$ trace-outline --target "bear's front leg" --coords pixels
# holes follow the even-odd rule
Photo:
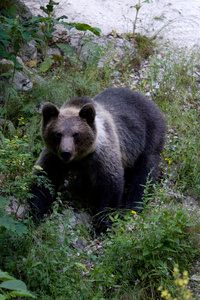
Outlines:
[[[36,177],[31,187],[30,192],[31,196],[28,200],[31,210],[31,214],[33,217],[34,222],[38,222],[42,219],[43,215],[47,213],[51,205],[55,199],[56,193],[60,185],[64,179],[66,172],[66,165],[57,157],[52,154],[45,148],[44,148],[39,157],[35,165],[38,166],[42,169],[40,171],[36,166],[34,173]]]
[[[107,228],[111,225],[108,214],[109,209],[115,208],[119,208],[122,204],[124,185],[124,170],[119,159],[115,156],[109,157],[109,153],[105,153],[104,158],[102,159],[94,157],[90,166],[89,172],[91,181],[93,188],[93,214],[95,215],[94,220],[95,225],[100,224],[99,231],[96,225],[96,231],[105,232]]]

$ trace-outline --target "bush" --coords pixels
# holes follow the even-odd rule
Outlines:
[[[173,295],[173,290],[171,287],[171,281],[174,265],[178,263],[181,269],[187,267],[194,257],[196,252],[195,245],[195,241],[192,241],[190,234],[191,230],[195,230],[196,226],[195,222],[188,215],[185,209],[180,205],[170,205],[170,207],[156,206],[151,206],[150,209],[144,211],[141,215],[137,215],[134,211],[128,212],[124,219],[125,221],[117,217],[113,218],[114,222],[114,234],[110,234],[110,239],[104,241],[104,254],[101,263],[101,274],[106,274],[105,280],[96,282],[96,285],[100,285],[104,291],[107,289],[114,291],[113,287],[118,286],[118,294],[123,298],[123,294],[128,292],[132,295],[135,293],[137,300],[142,290],[143,294],[142,299],[146,299],[147,295],[151,294],[153,299],[159,296],[157,290],[160,285],[166,286]],[[99,268],[99,265],[94,267],[94,275]],[[112,286],[108,278],[108,273],[112,278]]]

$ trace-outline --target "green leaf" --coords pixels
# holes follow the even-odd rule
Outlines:
[[[0,59],[2,59],[5,55],[6,57],[7,51],[6,53],[5,49],[3,45],[0,45]]]
[[[67,19],[69,18],[65,15],[64,15],[60,16],[60,17],[56,19],[58,21],[62,19]]]
[[[13,277],[6,272],[4,272],[0,270],[0,279],[1,281],[5,281],[9,280],[14,279]]]
[[[164,246],[162,250],[169,251],[170,252],[174,252],[175,253],[177,251],[173,249],[168,247]]]
[[[12,216],[11,215],[7,215],[3,212],[4,213],[0,213],[0,227],[3,227],[7,229],[8,230],[13,232],[19,236],[23,234],[26,234],[28,231],[25,225],[22,224],[14,220]]]
[[[48,11],[45,7],[41,6],[40,5],[40,9],[46,13],[47,15],[48,13]]]
[[[11,36],[5,31],[4,30],[2,27],[1,25],[0,32],[0,39],[2,43],[4,39],[9,40],[11,40]]]
[[[143,252],[143,256],[146,256],[150,253],[149,250],[145,249]]]
[[[72,54],[74,54],[74,50],[73,50],[72,46],[63,44],[56,44],[62,51]]]
[[[51,33],[56,30],[52,28],[52,30],[51,31],[46,29],[44,30],[44,34],[48,39],[49,37],[49,39],[53,37],[53,35]]]
[[[0,295],[0,300],[5,300],[6,298],[7,297],[1,294]]]
[[[0,196],[0,208],[6,207],[5,206],[10,204],[10,200],[7,199],[7,198]]]
[[[43,168],[42,167],[38,165],[34,165],[34,169],[38,171],[43,171]]]
[[[100,31],[102,31],[98,28],[95,28],[88,25],[89,24],[80,23],[82,24],[77,23],[75,26],[76,29],[82,31],[86,31],[88,30],[95,34],[95,35],[100,36]]]
[[[18,222],[15,224],[15,229],[17,234],[20,235],[28,233],[28,230],[25,225]]]
[[[14,280],[9,280],[5,281],[0,284],[0,288],[3,288],[11,290],[18,290],[18,291],[22,290],[26,290],[26,284],[20,280],[12,279]]]
[[[42,262],[37,262],[33,264],[32,263],[32,268],[36,267],[38,265],[42,264]]]
[[[19,291],[15,291],[8,293],[8,295],[19,296],[29,297],[36,298],[36,297],[27,290],[21,290]]]
[[[53,11],[53,5],[47,5],[46,8],[47,6],[48,13],[54,12]]]
[[[4,73],[0,74],[1,77],[11,78],[12,77],[10,73]]]
[[[62,25],[67,29],[70,31],[72,28],[75,28],[75,24],[77,23],[70,23],[64,22],[56,21],[56,24],[58,24]]]
[[[81,269],[85,272],[87,272],[88,271],[85,265],[81,263],[77,263],[79,262],[75,263],[75,266],[80,269]]]
[[[65,27],[69,30],[70,30],[75,27],[78,30],[82,31],[86,31],[88,30],[95,34],[95,35],[100,36],[100,34],[101,30],[99,28],[91,27],[90,25],[83,23],[74,23],[60,22],[59,21],[55,22],[55,23],[63,25]]]
[[[52,63],[51,59],[46,58],[42,63],[41,63],[39,68],[41,72],[47,72],[50,68],[52,64]]]

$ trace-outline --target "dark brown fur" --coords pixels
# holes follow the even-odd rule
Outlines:
[[[36,164],[40,165],[44,170],[51,181],[56,192],[69,172],[77,170],[82,173],[89,182],[90,189],[93,193],[93,204],[95,214],[102,211],[106,208],[124,207],[134,209],[140,211],[142,208],[142,197],[148,174],[151,172],[151,178],[155,180],[160,154],[164,146],[165,126],[164,118],[155,104],[139,93],[130,91],[124,88],[110,88],[97,95],[93,100],[87,97],[81,97],[67,101],[60,110],[51,103],[44,104],[43,113],[42,136],[45,146]],[[34,195],[32,206],[35,217],[41,218],[50,206],[54,199],[49,192],[44,186],[40,187],[35,183],[31,190]],[[123,196],[125,184],[129,186],[129,194],[125,201]]]

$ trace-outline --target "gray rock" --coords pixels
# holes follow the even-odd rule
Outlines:
[[[80,54],[83,58],[84,59],[101,58],[99,62],[99,67],[103,66],[104,61],[105,62],[115,62],[123,58],[127,50],[131,56],[134,52],[134,48],[132,44],[131,46],[131,43],[125,39],[120,37],[106,36],[102,36],[100,37],[88,35],[89,36],[84,36],[80,34],[75,34],[71,36],[71,42],[70,40],[71,45],[77,53],[81,53]]]
[[[52,47],[48,49],[47,54],[48,58],[53,58],[53,55],[56,55],[60,56],[61,54],[61,52],[59,48],[57,47]]]
[[[26,74],[20,71],[16,71],[14,78],[13,84],[13,88],[17,90],[22,90],[26,91],[30,90],[33,86],[33,84],[30,80]]]
[[[23,46],[19,53],[20,57],[21,57],[23,62],[27,62],[28,61],[37,59],[37,54],[38,54],[37,52],[36,41],[33,40],[29,42]]]
[[[6,207],[5,211],[11,214],[15,214],[15,212],[18,219],[23,219],[24,216],[27,209],[27,207],[23,204],[19,204],[19,200],[12,196],[10,198],[9,196],[10,202],[10,204]]]
[[[190,279],[194,281],[200,282],[200,276],[198,275],[192,275]]]

